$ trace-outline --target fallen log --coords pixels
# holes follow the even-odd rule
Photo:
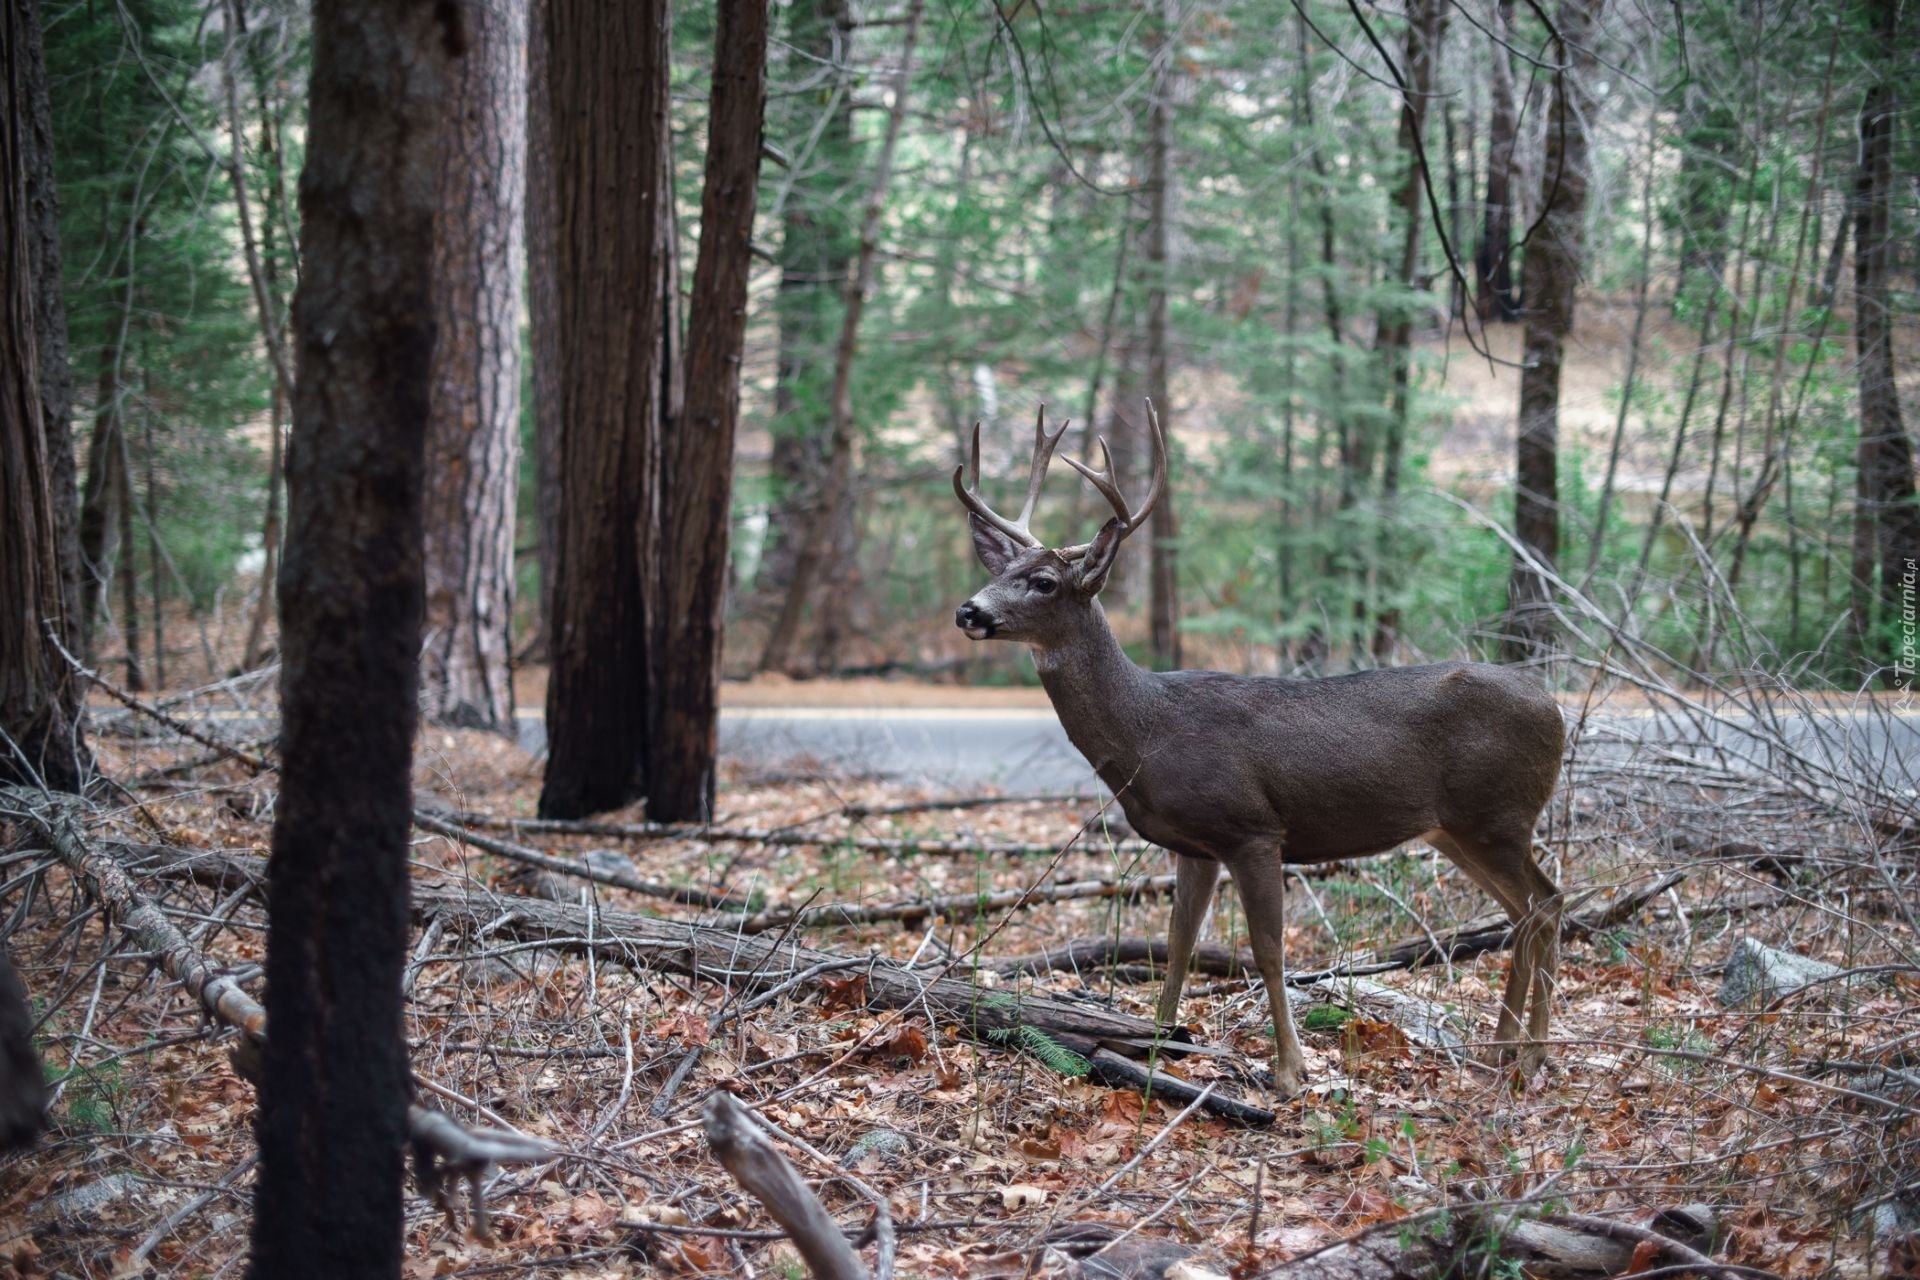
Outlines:
[[[703,1106],[703,1129],[710,1147],[724,1168],[761,1203],[792,1240],[813,1275],[821,1280],[869,1280],[869,1272],[815,1194],[806,1185],[798,1173],[761,1132],[749,1112],[725,1092],[714,1091]]]
[[[1453,1274],[1474,1257],[1497,1258],[1525,1274],[1571,1280],[1592,1280],[1638,1272],[1690,1271],[1698,1276],[1737,1280],[1778,1280],[1760,1269],[1720,1264],[1689,1245],[1651,1229],[1590,1215],[1560,1214],[1533,1217],[1511,1210],[1458,1205],[1449,1211],[1450,1228],[1437,1234],[1408,1219],[1254,1273],[1254,1280],[1423,1280]]]

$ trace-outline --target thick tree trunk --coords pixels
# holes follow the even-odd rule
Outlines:
[[[421,519],[434,321],[431,275],[442,109],[451,89],[449,60],[465,43],[457,9],[437,4],[334,0],[315,8],[307,164],[301,183],[304,267],[295,316],[297,375],[289,475],[289,531],[280,587],[282,618],[282,775],[270,863],[267,1007],[274,1031],[265,1051],[258,1129],[261,1158],[248,1274],[256,1280],[399,1275],[402,1256],[402,1161],[410,1086],[402,1019],[401,977],[408,931],[408,845],[422,609]]]
[[[805,608],[834,542],[833,534],[840,520],[850,518],[855,427],[851,397],[852,364],[856,354],[859,323],[873,279],[880,220],[891,181],[893,161],[905,114],[911,80],[913,57],[924,11],[924,0],[910,0],[899,69],[885,137],[863,210],[860,241],[843,308],[828,405],[829,462],[818,506],[810,515],[785,598],[758,665],[762,671],[786,671]]]
[[[847,74],[849,19],[846,0],[799,0],[791,10],[785,78],[792,84],[816,86],[827,95],[827,116],[811,149],[798,157],[782,212],[781,279],[775,303],[779,329],[771,464],[774,500],[757,575],[757,587],[764,592],[784,592],[790,585],[799,549],[825,480],[830,428],[826,408],[832,377],[834,340],[858,232],[845,212],[854,175],[850,88]],[[803,141],[817,118],[810,111],[795,118],[788,132]]]
[[[470,39],[456,75],[440,164],[440,210],[435,232],[434,280],[436,320],[431,415],[428,428],[425,534],[426,630],[422,660],[422,712],[435,723],[513,733],[510,626],[514,593],[514,541],[519,455],[521,273],[523,268],[527,85],[525,56],[528,0],[473,0],[462,7]]]
[[[1880,79],[1867,92],[1860,115],[1860,163],[1855,214],[1856,337],[1859,360],[1860,429],[1857,459],[1857,526],[1872,525],[1856,546],[1851,622],[1857,640],[1870,644],[1874,596],[1879,596],[1882,619],[1897,618],[1913,606],[1914,581],[1920,573],[1920,505],[1915,504],[1914,447],[1904,425],[1895,378],[1889,280],[1892,254],[1893,138],[1897,110],[1891,68],[1882,67]],[[1875,12],[1875,32],[1883,51],[1898,49],[1896,0],[1882,0]],[[1892,654],[1879,654],[1863,652],[1870,663],[1885,665]]]
[[[1556,19],[1561,38],[1555,47],[1566,68],[1556,76],[1547,128],[1547,148],[1541,179],[1542,224],[1528,250],[1524,345],[1516,461],[1516,538],[1545,569],[1552,570],[1559,557],[1559,506],[1557,492],[1558,412],[1564,344],[1572,329],[1575,293],[1584,256],[1584,217],[1589,178],[1586,124],[1590,117],[1589,81],[1594,71],[1594,22],[1602,0],[1563,0]],[[1517,554],[1510,579],[1507,653],[1513,659],[1529,656],[1552,644],[1551,591],[1543,574]]]
[[[1148,220],[1145,233],[1147,392],[1170,437],[1175,416],[1170,387],[1168,314],[1171,226],[1171,97],[1176,76],[1174,38],[1179,28],[1177,0],[1163,0],[1161,42],[1149,116]],[[1182,665],[1179,623],[1176,491],[1170,484],[1150,519],[1149,612],[1152,666],[1157,670],[1178,670]]]
[[[672,375],[674,242],[669,177],[668,81],[670,4],[666,0],[551,0],[548,48],[558,226],[563,418],[560,439],[561,507],[557,562],[548,635],[551,669],[547,701],[549,756],[540,803],[542,817],[574,817],[624,806],[645,794],[659,626],[660,464],[663,433],[674,412]]]
[[[730,536],[733,451],[738,416],[752,233],[766,94],[767,0],[721,0],[718,15],[700,244],[694,276],[685,370],[686,404],[667,441],[663,498],[668,562],[664,568],[663,652],[674,656],[662,666],[652,738],[648,814],[656,822],[711,819],[714,799],[718,701]]]
[[[37,0],[0,0],[0,303],[6,310],[0,326],[0,601],[0,725],[15,746],[0,748],[0,780],[32,781],[35,774],[57,790],[78,790],[87,769],[80,684],[51,641],[55,639],[76,652],[82,644],[78,537],[68,364],[46,76]]]
[[[533,432],[539,596],[536,649],[543,657],[551,652],[548,638],[558,557],[560,518],[560,448],[562,397],[558,270],[558,221],[550,81],[549,0],[528,0],[526,203],[526,247]]]
[[[1482,320],[1512,321],[1519,318],[1519,301],[1512,277],[1513,204],[1511,194],[1517,124],[1512,70],[1507,49],[1496,41],[1488,43],[1491,63],[1489,127],[1489,157],[1482,238],[1476,258],[1479,294],[1478,304]],[[1505,39],[1512,26],[1513,0],[1500,0],[1490,7],[1490,23],[1494,36]]]

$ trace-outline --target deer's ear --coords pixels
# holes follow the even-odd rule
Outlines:
[[[976,555],[987,570],[998,577],[1023,550],[1014,540],[1001,531],[969,513],[968,520]]]
[[[1077,577],[1081,591],[1096,595],[1104,586],[1125,535],[1118,519],[1110,518],[1102,527],[1077,565]]]

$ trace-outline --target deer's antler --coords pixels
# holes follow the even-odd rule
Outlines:
[[[1043,403],[1037,413],[1027,496],[1018,520],[1009,520],[993,511],[979,495],[980,467],[980,425],[976,422],[973,428],[971,450],[971,488],[963,485],[964,466],[956,467],[953,482],[956,495],[970,512],[1025,547],[1038,549],[1043,543],[1030,531],[1030,521],[1035,511],[1050,460],[1071,422],[1063,422],[1058,431],[1049,436],[1045,428]]]
[[[1070,457],[1065,460],[1091,483],[1113,508],[1119,528],[1119,538],[1124,539],[1145,524],[1163,495],[1166,483],[1167,462],[1165,441],[1161,425],[1151,401],[1147,399],[1146,406],[1152,444],[1152,476],[1148,494],[1137,512],[1133,511],[1118,488],[1108,445],[1104,437],[1097,439],[1103,467],[1097,471]],[[1069,561],[1083,558],[1092,546],[1090,542],[1060,549],[1058,555]]]

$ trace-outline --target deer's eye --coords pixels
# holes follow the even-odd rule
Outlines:
[[[1053,594],[1057,588],[1057,582],[1049,577],[1036,577],[1030,580],[1030,584],[1033,590],[1041,594]]]

